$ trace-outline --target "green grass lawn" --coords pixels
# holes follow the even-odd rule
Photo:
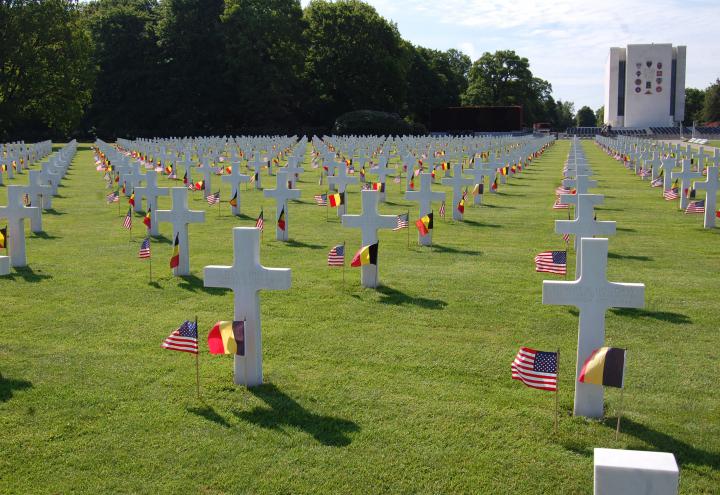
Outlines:
[[[346,240],[350,257],[359,246],[359,230],[342,228],[336,217],[313,204],[312,196],[322,190],[312,169],[301,180],[302,200],[290,204],[290,243],[274,242],[274,204],[253,190],[242,194],[243,218],[231,218],[226,202],[220,219],[214,206],[203,224],[190,226],[192,277],[173,278],[169,268],[171,225],[162,224],[163,238],[153,243],[153,283],[149,283],[147,261],[137,260],[142,215],[136,215],[132,242],[116,205],[105,205],[103,183],[88,146],[82,144],[51,211],[43,219],[46,235],[27,235],[29,268],[1,278],[2,322],[0,329],[0,493],[591,493],[594,446],[674,452],[681,466],[681,493],[716,493],[720,484],[720,398],[718,357],[720,232],[703,230],[701,215],[687,216],[589,142],[583,143],[607,201],[597,209],[598,220],[617,220],[618,232],[610,241],[609,279],[646,284],[646,307],[641,310],[610,310],[606,319],[607,344],[629,348],[622,434],[614,440],[615,413],[620,390],[606,390],[606,421],[590,421],[571,417],[578,317],[575,308],[541,305],[542,280],[559,277],[534,272],[533,256],[542,250],[563,248],[552,222],[567,215],[551,208],[569,143],[561,141],[519,177],[500,187],[500,194],[485,196],[487,207],[468,207],[464,224],[436,219],[435,248],[417,248],[413,230],[409,249],[405,232],[381,231],[379,265],[384,286],[377,290],[361,289],[357,269],[332,269],[325,266],[329,247]],[[292,290],[262,293],[265,385],[251,390],[232,385],[232,356],[209,356],[204,339],[214,321],[232,319],[232,293],[202,287],[202,268],[208,264],[232,264],[232,226],[251,226],[262,205],[269,223],[260,252],[265,266],[292,268]],[[530,389],[510,379],[510,364],[521,344],[544,350],[561,349],[560,434],[553,436],[553,394]],[[182,321],[198,315],[204,352],[200,355],[202,398],[196,398],[194,356],[160,349],[160,343]],[[383,213],[417,213],[417,206],[404,200],[399,185],[391,184]],[[350,213],[359,211],[358,188],[349,197]],[[194,209],[210,209],[198,195]],[[5,187],[0,188],[0,205],[6,202]]]
[[[720,148],[720,140],[709,140],[707,144],[711,146]]]

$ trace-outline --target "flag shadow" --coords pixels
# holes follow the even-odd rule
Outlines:
[[[160,234],[155,236],[151,236],[151,242],[157,242],[163,244],[172,244],[173,242],[172,240],[168,238],[163,235]]]
[[[179,288],[193,292],[201,291],[213,295],[221,295],[230,290],[229,289],[205,287],[202,279],[193,274],[178,276],[180,280],[178,284]]]
[[[9,278],[14,279],[18,277],[22,278],[25,282],[29,282],[33,283],[42,281],[42,280],[54,278],[50,275],[48,275],[37,273],[29,266],[19,267],[14,268],[15,272],[10,272]]]
[[[43,210],[43,214],[47,214],[57,216],[64,215],[67,213],[56,210],[55,208],[48,208],[50,209],[45,209]]]
[[[673,453],[680,465],[706,466],[715,470],[720,469],[720,453],[702,450],[662,432],[637,422],[624,416],[621,420],[621,434],[629,435],[653,447],[659,451]],[[614,431],[616,427],[616,417],[605,417],[601,423]],[[628,449],[646,450],[646,445],[628,445]]]
[[[316,250],[325,248],[326,246],[315,244],[310,244],[300,241],[290,239],[286,241],[285,240],[285,244],[291,247],[306,248]]]
[[[686,315],[678,313],[662,311],[653,311],[636,308],[611,308],[610,311],[614,314],[620,316],[627,316],[634,319],[641,318],[650,318],[674,324],[689,324],[693,322],[690,317]]]
[[[447,302],[442,300],[419,297],[414,297],[385,285],[381,285],[376,288],[376,290],[380,295],[379,303],[397,305],[410,304],[422,307],[426,309],[438,310],[443,309],[447,306]]]
[[[25,380],[21,380],[3,377],[0,372],[0,403],[6,402],[12,398],[14,391],[19,391],[26,390],[32,387],[32,382]]]
[[[464,219],[462,223],[467,223],[465,224],[481,227],[498,228],[502,228],[502,225],[497,224],[485,223],[480,222],[472,220]]]
[[[433,244],[433,250],[442,253],[458,254],[467,255],[482,255],[482,251],[477,251],[461,249],[456,248],[448,246],[445,246],[437,244]],[[482,224],[478,225],[486,226]]]
[[[201,417],[207,420],[215,423],[223,427],[227,428],[231,427],[230,423],[223,417],[215,411],[215,409],[209,405],[205,404],[201,407],[187,407],[186,410],[191,413]]]
[[[32,237],[50,240],[57,239],[62,239],[62,237],[58,236],[51,235],[44,231],[39,231],[41,232],[36,232],[32,233]]]
[[[234,411],[235,416],[244,421],[255,424],[263,428],[281,430],[283,425],[300,429],[309,434],[323,445],[341,447],[349,445],[352,441],[348,434],[360,430],[359,426],[352,421],[334,417],[320,415],[310,412],[293,399],[281,391],[273,384],[264,384],[247,390],[266,403],[270,408],[256,407],[250,411]]]
[[[608,254],[608,258],[613,259],[624,259],[638,261],[653,261],[652,257],[645,256],[627,255],[623,255],[615,253],[609,252]]]

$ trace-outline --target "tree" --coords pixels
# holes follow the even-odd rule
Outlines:
[[[683,125],[691,126],[695,121],[699,121],[703,120],[702,113],[704,103],[705,93],[706,91],[694,88],[685,88],[685,107]]]
[[[582,106],[579,110],[576,117],[577,127],[594,127],[596,123],[596,117],[595,112],[591,108],[587,106]]]
[[[598,127],[602,127],[604,124],[604,105],[603,105],[595,111],[596,123],[594,124]]]
[[[84,27],[80,7],[72,0],[14,0],[0,2],[0,139],[4,140],[45,138],[49,135],[66,135],[77,125],[90,98],[95,71],[90,60],[92,45],[90,36]]]
[[[502,50],[493,54],[486,52],[473,64],[469,71],[467,89],[461,98],[464,105],[522,105],[524,109],[525,121],[530,122],[549,120],[548,112],[552,110],[549,100],[552,90],[550,83],[534,76],[530,70],[528,59],[517,55],[514,51]]]
[[[303,13],[308,26],[305,31],[308,47],[306,54],[304,75],[313,96],[306,108],[313,123],[330,126],[336,117],[351,110],[366,109],[394,112],[400,111],[405,100],[406,78],[409,55],[402,44],[397,27],[378,15],[374,8],[357,0],[342,0],[335,2],[320,0],[312,0]]]
[[[717,79],[716,82],[705,90],[704,102],[702,112],[702,118],[707,122],[713,122],[720,121],[720,79]]]
[[[559,131],[564,131],[568,128],[573,126],[575,122],[575,114],[574,105],[572,102],[557,100],[554,116],[555,118],[553,127]]]

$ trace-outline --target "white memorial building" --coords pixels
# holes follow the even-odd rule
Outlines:
[[[684,119],[685,93],[686,46],[673,46],[669,44],[631,44],[625,48],[611,47],[606,66],[605,100],[604,123],[618,128],[637,128],[674,126]]]

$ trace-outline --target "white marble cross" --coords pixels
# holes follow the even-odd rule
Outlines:
[[[121,174],[120,181],[126,185],[126,196],[130,196],[137,186],[138,187],[143,181],[145,176],[139,172],[139,168],[136,166],[131,168],[125,173]]]
[[[574,220],[555,220],[555,232],[561,234],[566,233],[575,235],[576,265],[576,277],[579,276],[579,269],[582,259],[582,252],[580,239],[586,237],[592,237],[596,235],[611,235],[615,234],[616,228],[616,222],[612,221],[596,221],[594,217],[594,205],[602,203],[603,198],[601,195],[577,194],[576,217]]]
[[[53,167],[50,166],[49,163],[46,162],[41,164],[41,175],[40,173],[41,182],[50,185],[52,188],[52,195],[57,195],[57,190],[60,183],[62,177],[54,171]],[[10,174],[8,172],[8,178],[11,178]],[[8,165],[8,171],[11,169]]]
[[[6,218],[8,227],[7,236],[8,234],[7,243],[9,250],[10,263],[14,267],[23,267],[27,265],[25,250],[25,240],[24,221],[27,217],[32,220],[41,214],[39,207],[25,207],[22,200],[23,193],[23,186],[15,185],[11,185],[7,187],[7,206],[0,206],[0,218]]]
[[[395,169],[387,167],[387,161],[386,159],[368,170],[377,176],[377,182],[382,184],[386,184],[388,174],[389,176],[396,172]],[[385,191],[384,189],[380,192],[379,197],[380,201],[384,202],[386,197]]]
[[[692,186],[692,180],[703,177],[701,172],[696,172],[692,170],[691,160],[685,158],[682,162],[681,172],[671,172],[672,179],[680,179],[680,207],[683,211],[688,206],[689,200],[686,193]]]
[[[578,194],[560,194],[560,203],[571,205],[569,204],[575,205],[573,217],[576,219],[578,215],[578,210],[577,206],[578,202]],[[596,194],[585,194],[584,196],[590,198],[589,200],[593,206],[596,206],[603,203],[604,199],[604,195]]]
[[[237,227],[233,229],[234,247],[234,261],[232,266],[206,266],[204,270],[204,286],[210,287],[230,288],[234,294],[234,321],[244,321],[244,338],[245,356],[236,355],[234,357],[234,383],[250,387],[260,385],[263,381],[262,364],[262,342],[259,291],[264,289],[273,290],[289,290],[291,283],[291,270],[286,268],[266,268],[260,264],[259,253],[260,230],[250,227]]]
[[[299,175],[304,172],[304,168],[299,166],[299,159],[295,159],[294,157],[289,157],[288,163],[284,169],[288,174],[288,180],[292,189],[296,188],[296,183],[299,179]]]
[[[704,225],[704,228],[709,229],[714,228],[715,224],[717,203],[717,197],[719,182],[718,166],[713,166],[707,167],[707,176],[705,181],[695,183],[695,188],[706,191],[705,200]]]
[[[448,185],[452,187],[452,200],[453,204],[452,211],[452,216],[455,221],[463,221],[463,213],[458,210],[458,205],[462,198],[463,192],[463,187],[469,186],[474,184],[473,179],[469,178],[463,177],[463,172],[462,165],[456,163],[453,167],[453,177],[444,177],[441,181],[443,185]]]
[[[203,195],[206,199],[211,193],[211,187],[212,176],[214,175],[214,171],[213,167],[209,164],[209,160],[204,156],[201,161],[201,166],[197,170],[202,174],[203,178],[204,187],[203,191]]]
[[[261,173],[262,168],[265,164],[257,154],[253,159],[253,161],[247,163],[247,168],[253,170],[255,178],[254,185],[256,190],[262,190],[261,183]]]
[[[40,207],[44,209],[50,209],[52,206],[52,187],[42,183],[42,172],[39,170],[30,170],[28,173],[29,184],[24,187],[24,192],[28,194],[32,205]]]
[[[362,233],[362,246],[368,246],[378,242],[377,230],[382,228],[391,229],[397,225],[397,215],[382,215],[378,213],[379,191],[365,190],[361,192],[362,215],[350,215],[346,214],[342,216],[342,222],[343,226],[353,228],[360,228]],[[379,284],[378,268],[377,265],[368,264],[361,266],[361,283],[363,287],[372,288],[376,288]]]
[[[157,215],[157,202],[159,196],[168,196],[170,188],[157,186],[157,173],[153,170],[149,170],[145,175],[145,180],[146,186],[138,187],[134,190],[136,195],[134,210],[139,212],[142,208],[142,198],[146,197],[147,208],[150,212],[151,227],[149,231],[150,235],[155,236],[159,235],[159,230],[156,219]]]
[[[669,190],[672,185],[672,170],[676,167],[677,159],[669,156],[662,160],[661,168],[663,172],[663,191]]]
[[[574,187],[577,194],[587,194],[589,188],[597,188],[597,181],[591,180],[589,176],[583,175],[578,175],[573,179],[564,179],[562,182],[563,186],[568,187]]]
[[[351,184],[357,184],[360,180],[356,177],[347,176],[347,166],[341,165],[336,169],[335,175],[328,177],[328,185],[336,187],[337,192],[342,193],[346,192],[347,186]],[[346,193],[344,202],[336,208],[338,217],[342,217],[342,215],[346,213],[347,201],[347,195]]]
[[[482,167],[483,164],[478,159],[474,163],[474,167],[470,169],[466,169],[464,173],[472,177],[472,183],[474,188],[476,184],[477,185],[481,185],[484,189],[484,177],[490,174],[491,171],[494,172],[494,169],[486,168]],[[475,194],[474,197],[474,204],[477,205],[481,204],[482,200],[482,194]]]
[[[231,172],[221,178],[221,181],[231,184],[231,193],[230,197],[236,199],[236,205],[231,207],[232,215],[239,215],[241,210],[241,194],[239,185],[242,183],[246,183],[250,181],[250,175],[240,174],[240,169],[239,160],[233,162],[231,166]]]
[[[605,345],[605,312],[610,307],[627,307],[638,308],[644,306],[644,284],[613,283],[607,280],[608,240],[603,238],[595,239],[583,238],[581,250],[584,254],[580,268],[580,275],[576,281],[543,281],[542,303],[553,305],[571,305],[579,308],[578,347],[577,351],[574,408],[574,415],[595,418],[602,418],[604,410],[603,391],[602,386],[577,382],[583,365],[592,352]]]
[[[420,188],[415,190],[407,190],[405,196],[407,200],[418,201],[420,206],[418,218],[421,218],[431,212],[432,204],[433,201],[444,201],[446,196],[446,192],[433,192],[431,183],[432,179],[431,174],[423,172],[420,176]],[[427,235],[423,236],[418,233],[420,245],[432,245],[432,230],[430,230]]]
[[[190,275],[189,260],[189,246],[188,225],[191,223],[202,223],[205,219],[205,211],[194,211],[188,209],[187,200],[187,196],[188,190],[184,187],[172,187],[171,192],[173,203],[172,210],[159,210],[155,211],[157,222],[167,222],[173,225],[172,239],[173,244],[177,236],[179,243],[179,264],[174,270],[175,275]]]
[[[645,161],[645,165],[650,167],[651,171],[651,179],[654,180],[656,179],[662,164],[662,161],[660,157],[660,154],[657,150],[653,155],[653,159]]]
[[[265,197],[270,197],[275,199],[276,203],[276,240],[283,241],[288,241],[289,222],[288,199],[298,199],[301,195],[301,191],[297,189],[290,189],[288,186],[288,172],[284,169],[280,169],[277,174],[277,181],[275,189],[269,189],[264,191]],[[277,222],[282,211],[285,215],[285,229],[281,229]]]

